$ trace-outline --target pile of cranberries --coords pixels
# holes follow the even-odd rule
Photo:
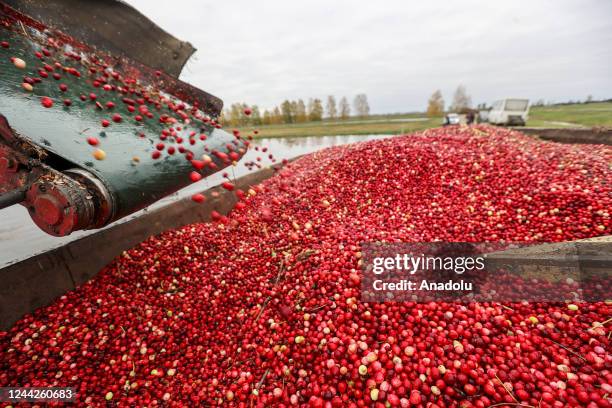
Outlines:
[[[486,127],[456,127],[326,149],[289,163],[272,178],[245,191],[227,185],[225,194],[236,194],[241,200],[228,217],[214,212],[214,223],[192,225],[151,238],[126,252],[85,285],[21,320],[8,332],[0,334],[0,386],[76,386],[79,405],[122,406],[357,407],[612,407],[612,357],[609,351],[612,304],[606,303],[365,303],[360,300],[361,242],[497,241],[554,242],[611,234],[610,210],[612,202],[611,148],[602,146],[572,146],[537,141],[512,131]]]

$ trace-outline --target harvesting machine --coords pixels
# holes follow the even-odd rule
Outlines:
[[[246,143],[223,131],[216,121],[224,104],[220,99],[178,79],[179,74],[195,49],[165,32],[132,7],[119,0],[0,0],[0,208],[20,204],[26,207],[33,221],[44,231],[54,236],[64,236],[78,230],[99,228],[143,208],[189,184],[191,171],[197,171],[205,177],[235,162],[245,153]]]

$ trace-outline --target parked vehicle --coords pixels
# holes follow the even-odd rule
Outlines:
[[[509,126],[513,125],[518,126],[525,126],[528,117],[529,105],[529,99],[504,99],[494,102],[488,116],[489,123],[500,125]]]
[[[478,110],[477,119],[478,123],[488,123],[489,121],[489,116],[490,108],[483,108]]]
[[[444,126],[451,125],[456,125],[460,124],[461,120],[460,116],[458,114],[454,113],[450,113],[445,116],[443,124]]]

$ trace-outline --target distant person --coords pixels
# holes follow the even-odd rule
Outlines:
[[[474,123],[475,117],[474,113],[471,111],[467,113],[466,117],[466,121],[467,125],[470,125]]]
[[[450,119],[447,113],[444,117],[443,127],[444,126],[449,126],[450,124]]]

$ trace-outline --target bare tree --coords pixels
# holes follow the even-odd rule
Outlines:
[[[465,110],[471,108],[472,103],[471,98],[468,94],[465,87],[463,85],[459,85],[454,95],[451,110],[456,112],[460,112]]]
[[[444,100],[442,94],[440,90],[436,90],[429,99],[428,104],[427,111],[427,115],[431,117],[435,116],[439,116],[443,114],[444,110]]]
[[[349,118],[350,116],[350,106],[346,97],[342,97],[339,103],[340,118],[344,120]]]
[[[369,115],[369,110],[370,110],[367,98],[368,97],[364,94],[359,94],[355,96],[353,105],[357,116],[361,117],[365,117]]]
[[[330,95],[327,99],[326,109],[328,117],[331,119],[335,119],[337,116],[338,111],[337,113],[336,101],[334,96]]]

